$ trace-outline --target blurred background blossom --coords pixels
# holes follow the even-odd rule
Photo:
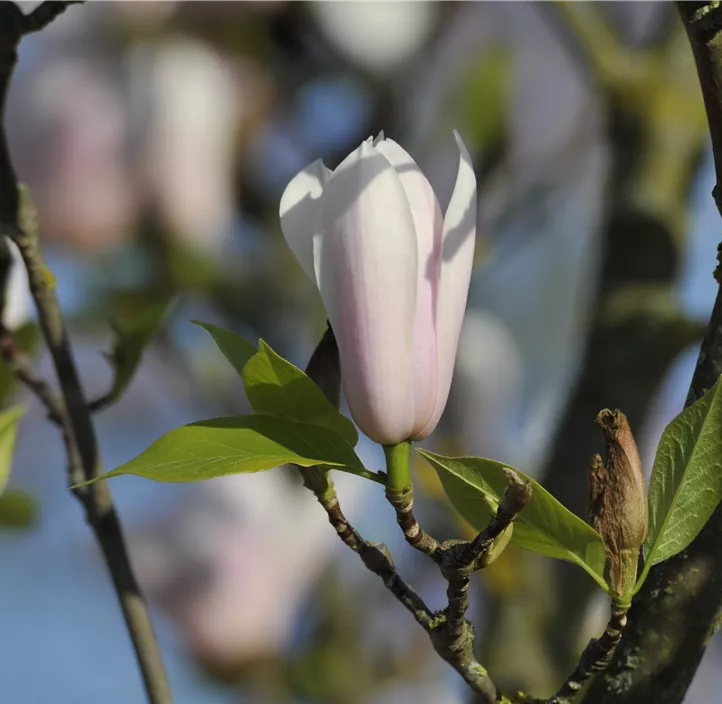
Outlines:
[[[713,267],[719,218],[709,192],[714,179],[702,104],[685,34],[670,3],[244,2],[102,2],[72,8],[48,29],[23,41],[8,104],[8,133],[14,162],[38,204],[47,256],[71,322],[84,382],[91,396],[105,391],[111,372],[100,354],[111,341],[108,323],[178,295],[179,303],[122,402],[98,418],[104,461],[111,468],[136,455],[167,429],[199,418],[241,412],[247,407],[239,380],[192,318],[224,325],[254,340],[261,337],[303,367],[325,327],[320,299],[283,243],[278,220],[279,194],[296,171],[320,156],[332,168],[364,138],[381,130],[410,149],[446,206],[457,160],[451,130],[459,128],[475,159],[480,199],[478,253],[450,405],[429,446],[502,459],[538,477],[573,510],[585,515],[587,458],[601,446],[592,420],[602,406],[621,406],[637,431],[649,470],[660,431],[682,406],[701,334],[715,295]],[[133,559],[152,603],[178,703],[459,704],[472,702],[452,671],[436,659],[424,634],[342,544],[294,473],[281,469],[252,477],[229,477],[198,485],[158,485],[127,477],[111,485],[131,541]],[[0,505],[1,619],[4,624],[2,699],[27,704],[143,701],[133,659],[99,553],[65,487],[59,440],[33,400],[16,391],[29,410],[22,423],[12,486],[28,520],[11,521],[9,503]],[[522,687],[544,696],[562,680],[579,648],[604,620],[598,593],[583,573],[511,550],[474,582],[474,609],[483,659],[504,689]],[[406,548],[377,487],[346,476],[338,484],[345,511],[368,538],[388,542],[402,571],[432,605],[441,605],[444,590],[430,566]],[[468,530],[448,508],[433,475],[418,462],[419,515],[432,531],[448,538]],[[713,643],[688,696],[688,702],[709,702],[722,684],[722,653]],[[6,324],[18,328],[32,316],[20,269],[15,267]],[[379,449],[362,439],[360,451],[368,467],[382,466]],[[49,363],[38,346],[36,363],[49,374]]]

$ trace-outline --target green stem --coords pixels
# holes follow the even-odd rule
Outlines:
[[[386,485],[387,489],[395,491],[403,491],[411,486],[410,467],[410,449],[411,445],[410,441],[405,441],[394,445],[384,445],[383,447],[386,458],[387,472],[387,476]]]

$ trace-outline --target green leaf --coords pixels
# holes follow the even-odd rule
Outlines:
[[[38,503],[34,496],[26,491],[22,490],[8,489],[5,493],[0,496],[0,529],[18,529],[29,528],[37,524],[39,512]]]
[[[708,520],[722,498],[722,385],[719,380],[707,394],[680,413],[666,428],[661,437],[653,467],[649,492],[649,529],[645,547],[645,568],[634,590],[640,589],[650,567],[678,553],[690,544]]]
[[[246,394],[253,409],[256,413],[275,415],[293,420],[301,421],[329,429],[340,436],[353,447],[358,441],[358,435],[353,423],[335,408],[316,384],[302,371],[276,353],[261,339],[258,352],[246,363],[243,373]]]
[[[0,414],[0,494],[2,494],[7,484],[9,478],[12,462],[17,430],[18,421],[24,410],[18,407],[14,407]]]
[[[242,376],[244,368],[249,359],[255,355],[257,351],[256,347],[242,337],[233,332],[211,324],[198,321],[191,321],[195,324],[202,328],[210,334],[227,360],[233,365],[239,375]]]
[[[576,563],[588,572],[603,589],[610,590],[603,579],[606,557],[603,539],[593,528],[566,508],[538,483],[519,472],[524,477],[530,481],[533,488],[531,501],[515,520],[513,534],[509,544],[547,556]],[[422,450],[417,450],[434,467],[451,502],[464,519],[479,531],[485,529],[497,509],[507,485],[504,469],[507,465],[493,460],[471,457],[449,458]]]
[[[371,475],[364,467],[351,446],[336,434],[322,427],[264,415],[252,415],[211,419],[176,428],[159,439],[136,458],[98,478],[103,479],[126,474],[132,474],[163,482],[188,482],[204,480],[225,475],[263,471],[288,463],[306,466],[324,465],[364,476]]]
[[[121,324],[114,322],[113,327],[115,335],[114,348],[106,356],[114,367],[115,376],[111,389],[102,400],[103,407],[113,404],[119,399],[127,388],[142,359],[143,352],[159,328],[164,317],[173,304],[172,301],[166,304],[148,309]]]

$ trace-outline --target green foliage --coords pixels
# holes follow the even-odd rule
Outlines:
[[[31,527],[37,523],[39,511],[37,501],[33,496],[26,491],[13,489],[9,489],[0,496],[0,529],[22,529]]]
[[[111,389],[103,400],[103,405],[109,405],[116,402],[126,390],[141,361],[143,352],[159,328],[164,317],[174,303],[170,302],[144,311],[122,324],[116,323],[112,325],[116,337],[112,351],[104,354],[113,366],[115,375]]]
[[[279,355],[264,341],[260,339],[258,350],[241,336],[211,324],[193,321],[211,335],[221,351],[242,378],[249,403],[256,413],[274,416],[309,423],[330,429],[340,436],[353,447],[358,443],[358,434],[352,422],[338,411],[328,400],[320,388],[300,369]]]
[[[609,590],[603,577],[606,558],[605,548],[601,536],[589,525],[567,509],[538,483],[518,472],[532,483],[533,488],[531,501],[516,518],[510,545],[547,556],[572,562],[586,570],[603,589]],[[474,528],[480,531],[484,529],[497,509],[507,485],[504,469],[507,465],[493,460],[471,457],[449,458],[422,450],[417,450],[434,467],[451,502],[456,509]]]
[[[199,481],[230,474],[258,472],[288,463],[294,463],[305,467],[321,465],[339,469],[364,476],[368,474],[353,449],[345,440],[326,428],[271,416],[255,415],[211,419],[176,428],[160,438],[138,457],[99,478],[103,479],[126,474],[132,474],[162,482],[186,482]]]
[[[649,493],[649,531],[645,546],[645,568],[634,590],[640,589],[650,567],[671,557],[689,545],[709,519],[722,497],[722,384],[718,381],[710,391],[676,417],[664,430],[658,447],[651,478]]]
[[[24,410],[18,407],[14,407],[0,414],[0,494],[2,494],[7,484],[9,478],[11,467],[17,431],[17,426],[19,419]]]
[[[248,399],[256,415],[213,419],[184,426],[167,433],[136,458],[99,478],[103,479],[126,474],[134,474],[158,481],[185,482],[204,480],[223,475],[263,471],[289,462],[306,467],[319,466],[339,469],[381,482],[381,475],[367,471],[353,450],[358,440],[356,429],[327,399],[319,387],[302,371],[278,355],[261,339],[258,349],[238,335],[213,325],[196,322],[211,335],[224,355],[242,377]]]
[[[358,441],[358,434],[352,422],[344,416],[331,404],[318,386],[302,371],[276,353],[261,339],[258,352],[247,362],[243,371],[243,378],[247,397],[255,413],[274,415],[293,420],[301,421],[327,428],[341,437],[353,447]]]
[[[243,376],[243,370],[249,359],[255,355],[257,351],[254,345],[235,333],[211,324],[198,321],[192,321],[197,325],[205,330],[210,334],[227,360],[233,365],[239,376]]]

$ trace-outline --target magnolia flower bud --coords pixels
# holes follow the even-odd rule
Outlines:
[[[286,240],[308,275],[317,283],[338,344],[344,391],[352,414],[360,429],[375,441],[387,445],[428,436],[437,425],[447,401],[472,268],[476,229],[476,182],[469,155],[459,136],[454,134],[461,155],[455,188],[443,222],[435,193],[415,162],[397,143],[380,135],[375,141],[366,140],[331,173],[319,159],[297,175],[287,186],[280,203],[281,224]]]
[[[647,536],[648,524],[648,507],[645,480],[638,449],[625,415],[620,411],[605,410],[598,414],[596,421],[603,431],[607,453],[606,466],[598,454],[593,457],[590,475],[590,516],[593,527],[602,535],[611,562],[610,575],[612,586],[618,594],[628,593],[636,580],[639,551]]]

